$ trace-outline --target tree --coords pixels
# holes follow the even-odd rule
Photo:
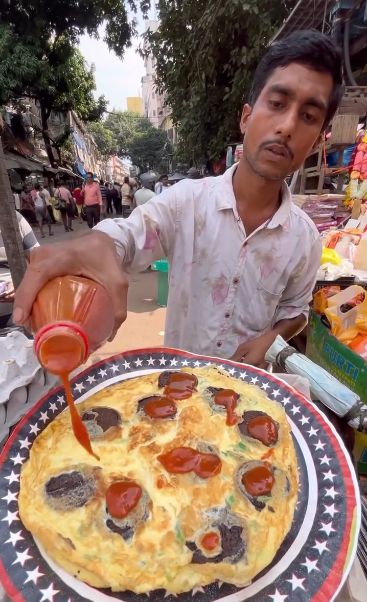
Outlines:
[[[166,94],[166,102],[171,107],[173,122],[179,126],[180,156],[189,161],[206,158],[218,158],[229,142],[240,140],[238,124],[243,101],[249,91],[254,70],[272,34],[282,22],[294,1],[272,0],[188,0],[158,0],[160,27],[155,33],[148,31],[146,38],[146,50],[152,50],[156,62],[158,90]]]
[[[102,156],[109,156],[113,155],[117,153],[117,144],[110,130],[106,128],[104,122],[101,121],[88,124],[88,130],[92,135]]]

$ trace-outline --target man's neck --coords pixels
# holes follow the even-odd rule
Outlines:
[[[238,211],[244,210],[261,214],[273,210],[274,212],[278,209],[280,193],[282,185],[282,181],[278,180],[277,181],[267,180],[254,172],[244,157],[240,161],[233,177],[233,188]]]

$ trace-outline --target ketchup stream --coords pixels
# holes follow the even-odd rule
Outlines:
[[[65,391],[67,403],[70,411],[72,426],[74,434],[76,438],[80,444],[87,452],[93,456],[98,460],[100,460],[99,456],[94,453],[91,445],[89,435],[87,429],[80,416],[75,406],[73,395],[69,378],[69,376],[66,372],[65,374],[60,374],[60,379]]]

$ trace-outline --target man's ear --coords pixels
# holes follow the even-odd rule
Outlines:
[[[243,108],[243,109],[240,122],[240,129],[243,136],[245,134],[247,122],[252,112],[252,107],[248,104],[246,103]]]

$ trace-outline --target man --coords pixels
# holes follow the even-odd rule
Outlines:
[[[101,211],[104,216],[107,214],[107,198],[108,186],[108,182],[104,182],[102,179],[100,182],[100,188],[102,199],[102,207]]]
[[[135,206],[139,206],[144,204],[148,201],[155,196],[154,192],[151,190],[145,187],[144,183],[142,183],[140,187],[135,191],[134,196],[134,200]]]
[[[50,215],[47,209],[47,205],[45,196],[42,191],[41,185],[37,183],[34,188],[35,192],[35,201],[34,199],[35,206],[35,210],[36,218],[40,231],[41,237],[45,238],[43,226],[44,221],[48,226],[49,236],[53,236],[52,228],[52,224]]]
[[[51,196],[49,191],[44,184],[41,188],[41,191],[40,191],[43,196],[44,197],[48,213],[52,224],[56,224],[56,220],[53,212],[53,208],[51,202]]]
[[[168,178],[168,176],[166,175],[162,175],[159,179],[157,183],[155,185],[155,194],[158,195],[162,193],[163,191],[169,187]]]
[[[271,46],[255,73],[249,104],[244,105],[240,125],[244,140],[243,158],[222,176],[195,181],[184,180],[135,210],[127,220],[115,219],[102,222],[88,240],[78,239],[67,246],[61,245],[35,251],[26,275],[16,295],[17,305],[14,317],[20,324],[26,321],[38,290],[50,279],[60,274],[82,274],[98,280],[110,293],[116,316],[116,328],[126,319],[128,282],[125,271],[143,270],[156,259],[167,256],[171,267],[165,338],[165,344],[204,354],[228,357],[262,366],[266,352],[278,334],[287,340],[302,330],[307,321],[308,307],[319,266],[321,246],[317,230],[309,218],[294,204],[284,178],[298,168],[307,156],[319,144],[321,134],[328,125],[338,106],[342,93],[341,59],[339,50],[331,39],[316,31],[297,32]]]
[[[79,185],[72,191],[72,196],[74,200],[76,205],[79,218],[79,224],[83,223],[82,216],[82,210],[84,202],[83,197],[83,192]]]
[[[85,185],[83,191],[83,197],[87,220],[88,227],[91,228],[99,223],[102,206],[102,197],[99,182],[94,181],[93,172],[87,172]]]

